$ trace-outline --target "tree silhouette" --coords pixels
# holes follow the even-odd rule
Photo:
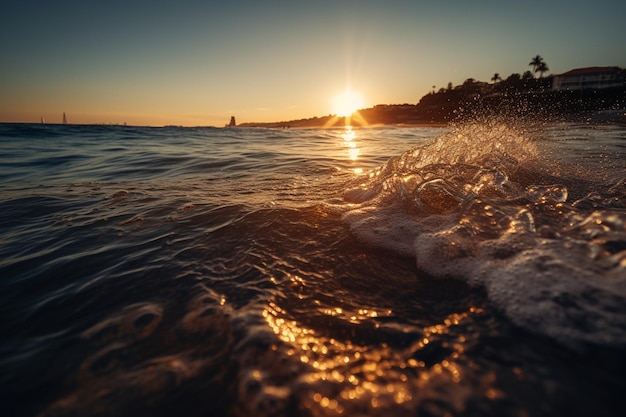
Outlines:
[[[494,83],[494,84],[498,82],[498,81],[502,81],[502,79],[499,74],[500,73],[495,73],[491,79]]]
[[[549,70],[549,69],[543,58],[539,55],[534,56],[531,61],[528,65],[533,67],[533,72],[537,73],[538,72],[540,73],[540,77],[542,77],[544,72],[550,71]]]
[[[535,72],[539,72],[540,74],[540,78],[544,77],[543,76],[543,73],[549,71],[549,68],[545,62],[541,62],[535,70]]]

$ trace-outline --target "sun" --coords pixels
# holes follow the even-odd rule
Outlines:
[[[334,97],[332,104],[333,104],[333,113],[340,117],[346,117],[350,116],[355,112],[363,107],[363,101],[362,96],[358,93],[351,90],[347,90],[342,93]]]

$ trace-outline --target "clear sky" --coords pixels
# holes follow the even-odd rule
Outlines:
[[[489,0],[333,0],[302,1],[190,0],[29,0],[3,1],[0,10],[0,122],[38,122],[42,116],[49,123],[60,123],[64,111],[70,123],[126,123],[136,125],[225,125],[234,114],[239,122],[269,122],[333,114],[332,99],[349,87],[362,95],[363,105],[415,103],[434,86],[459,85],[468,77],[487,82],[497,71],[502,77],[532,69],[528,64],[537,53],[542,56],[553,74],[584,66],[626,66],[626,0],[493,1]]]

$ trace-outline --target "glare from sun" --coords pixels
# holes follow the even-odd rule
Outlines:
[[[334,114],[340,117],[347,117],[351,115],[358,110],[363,108],[363,100],[360,94],[356,92],[350,90],[346,90],[346,91],[336,96],[333,100],[333,114]]]

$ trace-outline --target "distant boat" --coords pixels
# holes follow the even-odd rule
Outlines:
[[[63,116],[63,122],[61,122],[65,125],[67,125],[68,124],[66,114],[64,111]]]
[[[226,127],[236,127],[236,125],[235,116],[231,116],[229,124],[226,125]]]
[[[45,124],[45,119],[44,121],[43,115],[40,120],[41,124]]]

